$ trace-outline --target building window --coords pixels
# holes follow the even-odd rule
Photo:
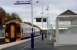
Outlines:
[[[46,18],[43,18],[43,22],[46,22]]]
[[[36,18],[36,22],[42,22],[42,18]],[[43,18],[43,22],[46,22],[46,18]]]
[[[36,18],[36,22],[41,22],[41,18]]]

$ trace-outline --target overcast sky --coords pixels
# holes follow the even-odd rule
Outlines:
[[[39,1],[38,5],[36,2],[37,0],[35,0],[33,0],[34,6],[34,18],[37,17],[41,16],[41,14],[42,10],[41,12],[43,6],[44,15],[43,13],[44,18],[45,17],[47,16],[47,11],[44,9],[48,8],[46,7],[49,6],[49,10],[48,13],[50,14],[48,14],[50,21],[50,23],[54,25],[55,24],[55,20],[57,16],[58,15],[64,11],[68,9],[73,10],[71,11],[77,12],[77,0],[39,0],[37,1]],[[14,4],[16,0],[0,0],[0,7],[3,7],[6,11],[7,12],[11,13],[14,12],[18,14],[22,19],[24,21],[30,21],[31,18],[29,17],[31,17],[30,12],[31,14],[31,10],[30,5],[14,5]]]

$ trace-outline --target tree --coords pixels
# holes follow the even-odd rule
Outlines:
[[[0,25],[2,25],[5,21],[4,22],[6,15],[6,13],[4,9],[0,7]]]
[[[11,16],[12,21],[13,20],[17,20],[21,21],[20,17],[15,13],[12,13]]]
[[[12,20],[11,19],[11,15],[8,13],[6,13],[5,22]]]

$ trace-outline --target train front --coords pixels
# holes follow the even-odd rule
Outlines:
[[[5,37],[5,42],[10,42],[17,41],[21,40],[21,35],[20,26],[20,22],[18,21],[9,21],[11,22],[7,22],[6,24]]]

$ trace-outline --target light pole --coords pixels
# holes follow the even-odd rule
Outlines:
[[[47,32],[46,37],[48,35],[49,31],[49,27],[48,16],[47,19]]]
[[[17,5],[23,5],[26,4],[24,5],[29,4],[31,5],[31,15],[32,27],[31,39],[31,48],[34,49],[34,34],[33,23],[33,0],[29,0],[31,1],[18,1],[14,4]]]
[[[49,32],[49,18],[48,20],[49,14],[49,7],[48,5],[46,11],[47,9],[47,36]]]
[[[35,32],[34,34],[33,23],[33,0],[31,0],[31,15],[32,19],[31,17],[32,21],[32,28],[31,39],[31,48],[34,49],[34,36]]]
[[[43,29],[43,16],[44,12],[43,11],[43,6],[42,9],[42,14],[41,18],[42,26],[42,33],[41,31],[42,36],[42,40],[44,40],[44,36]]]

